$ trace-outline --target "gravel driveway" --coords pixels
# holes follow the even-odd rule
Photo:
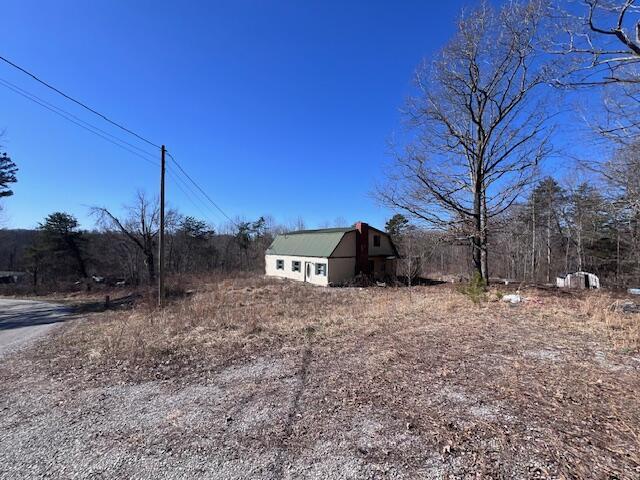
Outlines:
[[[64,321],[70,313],[68,308],[60,305],[35,301],[0,299],[0,357],[25,345],[34,339],[48,332],[59,323]]]

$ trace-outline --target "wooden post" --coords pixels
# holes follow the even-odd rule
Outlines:
[[[164,254],[165,212],[165,157],[166,149],[164,145],[161,146],[161,166],[160,189],[160,215],[159,238],[158,252],[159,264],[158,299],[158,306],[162,308],[164,301]]]

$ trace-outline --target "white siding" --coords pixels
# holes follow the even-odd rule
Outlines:
[[[293,279],[299,281],[305,281],[305,273],[306,265],[310,264],[308,275],[306,281],[311,284],[326,286],[329,282],[329,276],[331,273],[331,268],[327,258],[313,257],[304,257],[280,255],[265,255],[265,267],[266,275],[270,276]],[[327,265],[327,275],[316,275],[315,268],[316,263],[322,263]],[[292,271],[292,261],[299,261],[301,267],[299,272]],[[284,269],[279,271],[276,267],[276,260],[284,260]]]

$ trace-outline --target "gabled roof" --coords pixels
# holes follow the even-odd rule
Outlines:
[[[314,230],[304,230],[277,235],[265,253],[271,255],[289,255],[315,257],[329,257],[338,245],[346,233],[356,230],[352,227],[346,228],[334,228]]]

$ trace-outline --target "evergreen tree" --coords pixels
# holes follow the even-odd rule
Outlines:
[[[202,240],[206,239],[214,234],[213,230],[209,229],[206,222],[187,215],[181,222],[179,228],[179,232],[185,237],[191,239]]]
[[[194,272],[205,270],[216,257],[216,250],[212,242],[216,232],[209,228],[206,222],[191,216],[187,216],[182,219],[176,232],[176,236],[175,240],[171,242],[172,248],[170,252],[170,259],[172,259],[177,271]]]
[[[540,268],[544,264],[544,277],[547,282],[551,282],[552,274],[552,266],[557,255],[557,247],[563,244],[562,226],[561,219],[566,200],[566,194],[563,188],[552,177],[546,177],[535,187],[529,200],[529,213],[531,221],[531,248],[532,278],[537,281]]]
[[[607,203],[596,187],[586,182],[581,184],[569,194],[567,210],[565,214],[565,218],[569,232],[571,243],[575,246],[576,262],[575,266],[577,270],[591,269],[597,272],[599,265],[598,259],[608,254],[602,251],[604,244],[600,241],[610,234],[610,226],[607,213]]]
[[[9,185],[17,182],[16,174],[18,170],[16,165],[5,152],[0,158],[0,197],[4,197],[13,195],[13,191],[9,187]]]
[[[84,250],[86,241],[84,233],[79,228],[79,224],[75,216],[62,212],[56,212],[47,216],[38,229],[39,233],[29,252],[33,270],[41,270],[44,266],[54,277],[60,277],[66,274],[79,274],[84,278],[88,277]]]
[[[385,230],[394,238],[401,236],[404,232],[410,228],[410,224],[408,219],[404,215],[400,214],[395,214],[386,222],[385,226]]]

